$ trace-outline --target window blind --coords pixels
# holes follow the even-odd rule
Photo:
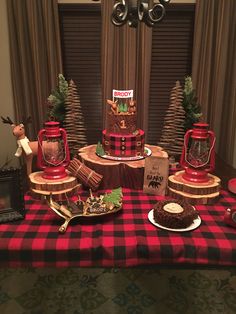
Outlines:
[[[88,144],[93,144],[101,140],[102,128],[102,106],[101,83],[101,13],[99,5],[61,4],[59,6],[61,38],[64,74],[67,80],[73,79],[77,86],[80,98],[80,102],[84,118],[85,132],[87,138]]]
[[[185,5],[177,4],[175,5],[169,5],[165,16],[161,23],[155,25],[153,29],[152,48],[151,73],[150,82],[150,94],[148,114],[148,132],[146,141],[151,144],[156,144],[160,138],[164,120],[165,114],[170,102],[170,96],[171,90],[175,85],[175,83],[178,79],[184,88],[184,77],[191,74],[192,54],[195,6],[196,5]]]

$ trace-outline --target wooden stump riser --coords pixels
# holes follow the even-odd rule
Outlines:
[[[67,200],[68,197],[71,197],[78,194],[81,187],[81,184],[76,185],[73,189],[63,190],[55,192],[50,193],[49,191],[45,191],[32,189],[30,191],[31,194],[34,199],[38,199],[42,201],[45,200],[47,199],[45,198],[49,198],[50,194],[52,194],[55,201],[63,201]]]
[[[96,145],[90,145],[79,150],[78,156],[83,163],[88,167],[92,169],[103,176],[103,178],[99,186],[99,189],[112,189],[120,187],[135,189],[143,189],[145,159],[138,160],[134,161],[118,161],[108,160],[100,157],[96,155]],[[162,151],[160,147],[149,145],[144,145],[152,150],[152,156],[160,156],[168,158],[167,152]]]
[[[219,192],[207,195],[198,195],[198,197],[195,195],[185,193],[171,189],[168,186],[167,191],[167,195],[173,198],[178,199],[186,199],[190,204],[195,205],[210,205],[215,203],[219,197]]]
[[[190,203],[194,205],[203,204],[213,204],[218,198],[221,185],[221,179],[211,174],[208,174],[208,182],[204,183],[196,183],[188,182],[182,178],[184,171],[179,171],[173,175],[169,176],[168,181],[167,191],[168,195],[174,198],[181,199],[187,199]]]
[[[42,199],[50,195],[51,194],[56,197],[57,200],[63,200],[67,197],[74,195],[78,190],[78,189],[82,185],[78,183],[77,179],[69,174],[64,178],[56,180],[49,180],[42,177],[43,172],[34,172],[29,175],[29,179],[31,191],[32,195],[36,198]]]
[[[69,175],[66,177],[61,179],[53,180],[44,179],[42,176],[42,172],[35,172],[29,175],[30,185],[31,189],[48,191],[51,192],[57,192],[57,191],[73,189],[78,183],[77,178],[73,177],[74,176]]]
[[[181,183],[179,183],[173,182],[169,180],[168,183],[168,187],[178,191],[182,191],[190,194],[199,195],[211,194],[216,192],[220,191],[220,186],[221,185],[217,184],[211,187],[206,187],[202,186],[201,188],[197,188],[194,186],[185,185]]]

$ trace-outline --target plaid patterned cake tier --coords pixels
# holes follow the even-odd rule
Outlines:
[[[145,136],[145,132],[142,130],[138,130],[138,132],[136,135],[132,134],[126,135],[111,133],[107,132],[107,130],[103,130],[103,137],[102,141],[103,147],[104,150],[106,155],[121,157],[143,156],[144,152]]]

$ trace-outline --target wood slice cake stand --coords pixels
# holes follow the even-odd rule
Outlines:
[[[119,187],[124,187],[134,189],[143,189],[145,158],[143,159],[132,161],[116,161],[105,159],[96,155],[96,145],[91,145],[81,148],[77,154],[84,164],[95,171],[103,176],[99,189],[113,189]],[[149,148],[152,152],[152,156],[159,156],[168,158],[167,153],[157,146],[145,145],[145,147]]]
[[[187,199],[190,203],[194,205],[201,204],[210,204],[214,203],[217,199],[219,195],[221,180],[217,177],[211,174],[208,174],[209,180],[207,183],[194,183],[187,181],[183,179],[182,175],[185,171],[180,171],[168,177],[168,184],[167,188],[169,196],[179,199],[183,199],[183,198]]]
[[[32,173],[29,175],[30,185],[31,191],[34,196],[41,198],[45,198],[45,196],[49,196],[51,193],[54,197],[54,199],[61,200],[65,199],[67,195],[68,197],[74,195],[78,190],[78,188],[82,185],[77,183],[77,178],[74,177],[68,174],[65,178],[55,180],[51,180],[45,179],[42,176],[43,172],[39,171],[41,172],[36,172]]]

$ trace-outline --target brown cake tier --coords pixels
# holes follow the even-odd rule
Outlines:
[[[116,157],[124,157],[143,156],[144,154],[145,132],[142,130],[138,130],[136,133],[138,134],[132,134],[124,135],[120,134],[110,133],[106,130],[104,130],[103,133],[102,145],[106,155],[108,155]]]
[[[136,126],[137,120],[137,115],[136,113],[130,114],[132,113],[120,113],[114,114],[110,112],[108,113],[107,122],[107,131],[108,133],[127,134],[131,134],[135,132],[137,128]]]
[[[156,222],[165,227],[167,227],[173,229],[181,229],[189,227],[198,216],[198,214],[194,207],[184,200],[180,200],[172,199],[174,200],[170,200],[160,201],[154,205],[153,217],[155,221]]]

